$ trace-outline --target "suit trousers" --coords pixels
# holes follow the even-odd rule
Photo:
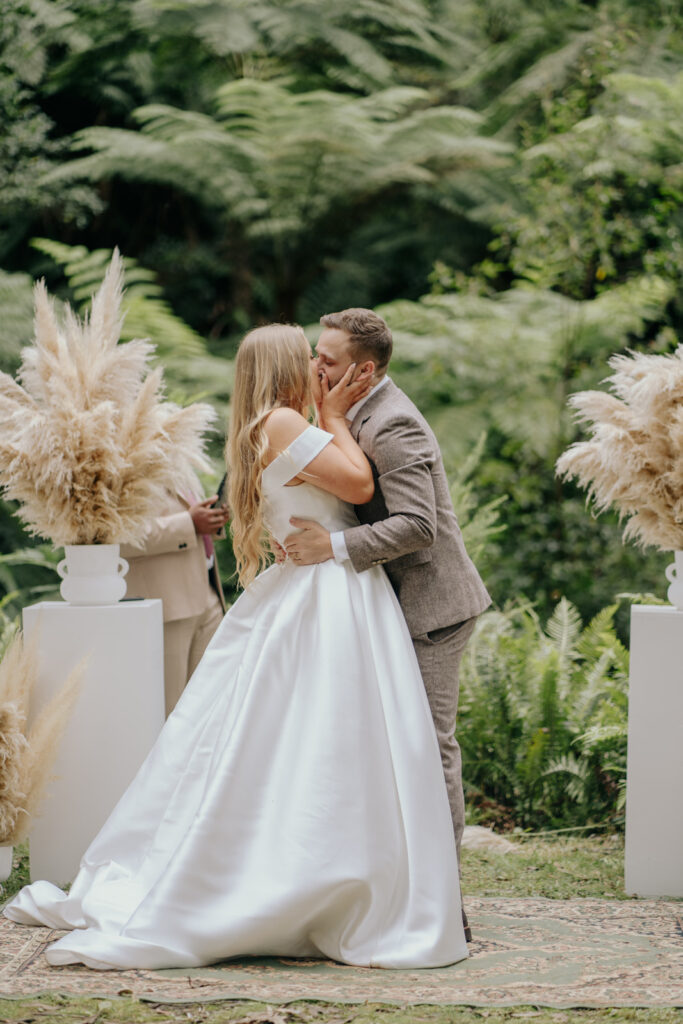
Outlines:
[[[210,597],[207,607],[201,614],[191,617],[164,622],[164,660],[165,710],[166,718],[171,713],[222,619],[224,614],[220,601],[213,587],[209,587]]]
[[[433,718],[439,744],[451,811],[459,861],[460,849],[465,822],[465,808],[463,791],[460,748],[455,736],[456,719],[459,694],[459,672],[462,655],[475,627],[477,615],[459,623],[412,638]]]

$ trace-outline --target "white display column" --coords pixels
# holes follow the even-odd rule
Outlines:
[[[47,795],[30,831],[30,879],[45,879],[60,885],[72,881],[82,856],[149,752],[164,722],[163,641],[162,601],[144,600],[96,606],[74,606],[61,602],[42,602],[23,610],[24,634],[27,642],[37,639],[39,654],[38,678],[33,703],[33,715],[62,687],[69,673],[86,657],[87,661],[79,696],[61,741]]]
[[[641,896],[683,897],[683,611],[663,606],[633,606],[631,618],[629,717],[627,775],[625,873],[626,893]]]

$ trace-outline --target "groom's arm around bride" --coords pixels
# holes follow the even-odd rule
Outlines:
[[[301,531],[288,536],[285,549],[303,565],[334,558],[338,561],[349,559],[358,573],[378,564],[383,565],[395,590],[412,637],[439,740],[458,851],[465,823],[460,752],[455,736],[460,660],[478,615],[490,604],[489,595],[466,551],[453,507],[438,443],[429,425],[409,398],[386,375],[392,347],[391,333],[385,321],[371,310],[351,309],[321,317],[324,328],[317,345],[318,367],[331,389],[352,362],[356,364],[356,375],[371,374],[373,387],[367,397],[350,408],[340,408],[345,398],[337,390],[330,400],[324,394],[320,416],[324,427],[325,402],[332,400],[350,420],[351,432],[372,464],[376,493],[367,504],[355,507],[360,525],[332,535],[317,523],[295,519],[291,523]]]

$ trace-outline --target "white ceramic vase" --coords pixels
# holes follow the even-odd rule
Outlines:
[[[0,882],[5,881],[11,873],[12,869],[13,846],[0,846]]]
[[[67,603],[75,605],[99,605],[116,603],[126,594],[126,585],[124,577],[129,567],[127,561],[119,556],[119,544],[107,545],[65,545],[65,558],[57,565],[57,570],[62,579],[59,592]]]
[[[667,566],[665,572],[670,585],[667,594],[669,600],[678,610],[683,610],[683,550],[674,552],[675,561]]]

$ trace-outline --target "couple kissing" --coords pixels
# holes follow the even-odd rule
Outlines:
[[[463,545],[436,437],[418,410],[387,374],[393,341],[386,321],[370,310],[350,309],[323,317],[315,359],[301,327],[275,324],[249,331],[238,351],[227,449],[233,540],[243,592],[224,618],[146,761],[88,850],[68,895],[44,880],[25,887],[3,911],[14,921],[68,930],[45,954],[52,965],[80,962],[97,969],[195,967],[238,956],[326,957],[348,964],[389,968],[440,967],[467,957],[467,923],[461,904],[458,862],[464,815],[459,744],[454,739],[461,653],[490,598]],[[269,535],[287,554],[268,568]],[[318,426],[310,425],[311,407],[317,407]]]

